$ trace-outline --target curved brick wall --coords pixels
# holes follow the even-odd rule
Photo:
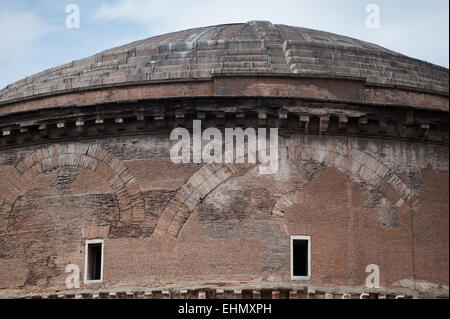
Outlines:
[[[188,30],[143,40],[29,77],[0,91],[0,297],[75,298],[342,298],[448,297],[449,276],[448,195],[448,71],[357,40],[318,31],[261,22],[254,22]],[[170,158],[170,133],[176,126],[193,130],[193,120],[202,120],[202,128],[279,128],[279,170],[273,175],[260,175],[257,164],[174,164]],[[86,240],[104,239],[103,282],[70,289],[66,285],[66,265],[76,264],[84,277]],[[311,280],[291,280],[290,235],[311,236]],[[367,264],[380,266],[380,289],[370,289],[365,286]]]
[[[34,291],[42,289],[64,289],[66,274],[64,270],[67,263],[84,264],[84,238],[105,238],[104,282],[102,289],[121,287],[159,287],[174,283],[187,286],[215,282],[226,282],[230,285],[246,282],[297,284],[290,281],[289,235],[307,234],[312,237],[312,280],[307,283],[316,286],[345,286],[363,289],[366,265],[373,263],[380,265],[382,288],[410,289],[415,265],[415,281],[438,285],[448,285],[448,161],[448,155],[442,147],[415,145],[412,149],[405,143],[376,142],[363,139],[352,139],[352,154],[342,159],[323,150],[346,148],[349,140],[344,138],[309,138],[294,136],[281,142],[280,171],[276,176],[258,175],[255,165],[235,164],[226,166],[185,164],[176,168],[176,174],[167,153],[157,149],[156,144],[170,144],[169,139],[140,138],[109,138],[102,141],[102,147],[95,141],[60,144],[59,162],[45,164],[35,170],[30,157],[38,163],[45,163],[37,154],[52,154],[48,147],[35,147],[29,150],[17,149],[1,155],[0,175],[5,182],[0,187],[0,193],[5,196],[1,218],[2,274],[0,282],[4,291]],[[115,174],[111,166],[127,168],[129,177],[133,176],[145,203],[145,213],[141,216],[129,215],[112,182]],[[90,149],[109,157],[108,165],[94,167],[87,155]],[[28,183],[20,184],[20,178],[11,181],[20,168],[29,172]],[[410,176],[408,163],[397,155],[405,152],[414,159],[414,169]],[[22,190],[16,197],[7,197],[12,191],[11,184]],[[414,240],[411,236],[411,213],[415,215]],[[404,184],[414,183],[411,196]],[[421,203],[416,205],[411,208],[407,203],[412,201]],[[417,155],[424,152],[430,155],[426,159]],[[439,182],[439,191],[429,179]],[[95,184],[106,184],[100,191]],[[355,168],[356,159],[362,164]]]

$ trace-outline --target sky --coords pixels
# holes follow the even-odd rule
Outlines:
[[[275,24],[283,24],[310,28],[348,36],[380,45],[389,49],[448,68],[449,64],[449,0],[443,0],[298,0],[167,0],[161,1],[141,0],[0,0],[0,89],[25,77],[47,69],[98,53],[104,50],[138,40],[161,34],[197,27],[230,23],[243,23],[254,20],[268,20]],[[79,7],[79,27],[68,28],[66,24],[67,17],[71,23],[74,11],[66,12],[66,8],[73,3]],[[376,5],[378,12],[371,10],[367,11],[369,5]]]

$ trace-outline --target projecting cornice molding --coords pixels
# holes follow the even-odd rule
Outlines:
[[[440,111],[415,110],[367,105],[297,99],[248,97],[235,98],[227,97],[210,98],[145,100],[141,101],[134,100],[118,103],[89,104],[82,107],[70,106],[40,110],[32,110],[0,116],[0,148],[4,149],[17,146],[43,144],[61,141],[71,141],[80,139],[127,135],[142,135],[168,132],[176,127],[192,128],[192,120],[200,119],[204,125],[223,129],[227,127],[276,127],[286,134],[296,133],[320,135],[353,136],[414,141],[420,143],[427,143],[448,145],[448,113]]]

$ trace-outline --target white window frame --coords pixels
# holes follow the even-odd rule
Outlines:
[[[291,260],[291,280],[311,280],[311,236],[305,236],[301,235],[303,236],[291,236],[290,240]],[[308,240],[308,275],[306,276],[294,276],[294,251],[293,246],[294,240]]]
[[[84,278],[84,284],[93,284],[102,283],[103,281],[103,274],[104,254],[104,240],[102,239],[96,239],[94,240],[86,240],[85,247],[85,257]],[[100,279],[98,280],[89,280],[87,279],[88,275],[88,246],[91,244],[101,244],[101,260]]]

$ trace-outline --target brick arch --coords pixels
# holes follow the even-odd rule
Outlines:
[[[134,177],[130,169],[118,158],[106,150],[95,144],[89,145],[68,144],[66,145],[54,145],[40,149],[26,156],[25,159],[16,165],[13,170],[6,178],[4,182],[9,187],[1,196],[0,200],[1,214],[4,216],[9,216],[18,197],[26,192],[29,188],[30,182],[36,177],[51,169],[61,166],[74,166],[87,169],[96,173],[105,178],[112,189],[117,198],[119,206],[120,221],[137,220],[143,220],[145,217],[145,208],[143,199],[139,184]]]
[[[170,200],[159,219],[153,233],[156,236],[160,236],[167,235],[174,238],[177,238],[182,228],[187,220],[194,210],[204,198],[221,184],[240,172],[244,171],[250,167],[254,167],[260,165],[259,159],[256,159],[256,163],[247,163],[248,153],[246,152],[242,157],[234,158],[234,163],[230,164],[216,163],[212,162],[204,165],[185,182],[174,197]],[[223,154],[224,159],[228,155],[237,156],[233,150],[226,150]],[[266,144],[264,151],[269,151],[270,145]]]
[[[191,214],[204,198],[221,184],[236,174],[256,165],[257,164],[224,164],[210,163],[203,166],[189,178],[187,182],[182,186],[174,197],[170,200],[158,221],[154,231],[155,236],[166,235],[177,238],[183,226]]]
[[[326,209],[319,198],[315,195],[311,193],[307,192],[303,190],[297,190],[297,191],[284,194],[278,199],[274,206],[272,210],[272,218],[284,218],[287,211],[290,207],[299,204],[310,203],[313,210],[318,212],[322,212]]]
[[[295,161],[306,161],[318,163],[326,166],[335,168],[347,174],[355,181],[363,181],[376,189],[393,205],[400,211],[407,210],[412,199],[412,193],[409,187],[393,172],[383,163],[368,153],[358,149],[351,144],[345,145],[336,141],[326,143],[326,144],[314,142],[308,143],[307,139],[293,138],[289,141],[288,148],[289,159]],[[302,191],[285,194],[280,197],[275,204],[272,211],[272,217],[277,218],[284,217],[288,208],[297,203],[298,198]],[[415,202],[413,208],[417,206]]]
[[[388,200],[400,211],[408,210],[412,195],[408,186],[384,164],[371,155],[356,148],[351,145],[346,147],[336,142],[325,145],[317,143],[304,143],[298,138],[290,138],[288,145],[289,160],[298,161],[310,161],[319,163],[329,167],[333,167],[349,175],[356,181],[363,181],[379,190],[382,195]],[[186,182],[169,202],[158,221],[154,232],[155,236],[167,235],[176,238],[190,215],[197,206],[208,194],[243,168],[242,164],[219,164],[211,163],[205,165]],[[283,217],[287,209],[296,203],[300,203],[305,194],[301,191],[282,195],[275,204],[272,213],[272,217]],[[417,206],[416,202],[412,208]]]

